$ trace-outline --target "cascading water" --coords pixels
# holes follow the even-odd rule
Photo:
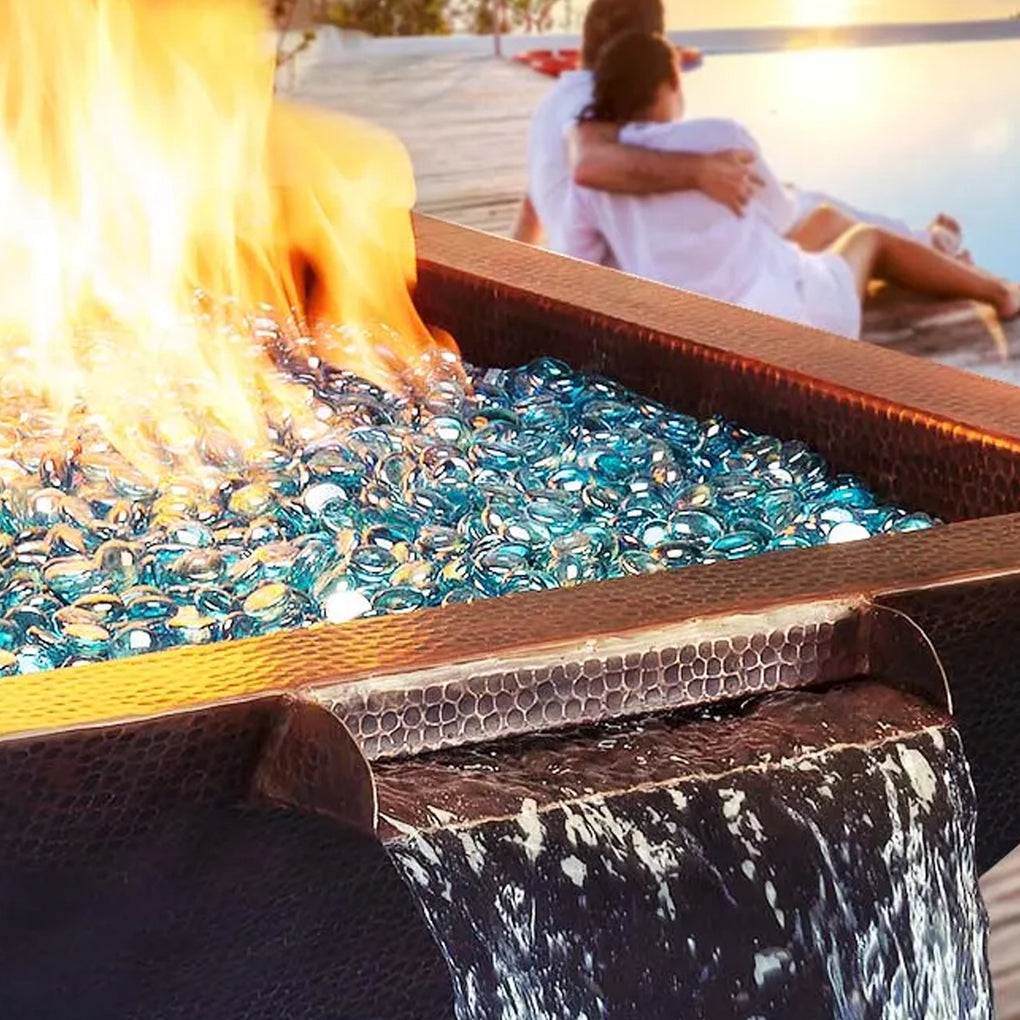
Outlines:
[[[387,844],[447,959],[455,987],[458,1020],[560,1020],[564,1018],[825,1017],[866,1020],[987,1018],[992,1015],[986,960],[986,921],[974,861],[974,795],[959,736],[944,714],[887,687],[864,681],[818,693],[771,696],[725,716],[660,717],[572,734],[549,735],[376,766]]]

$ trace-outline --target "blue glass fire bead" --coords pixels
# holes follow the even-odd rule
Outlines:
[[[231,590],[243,597],[250,593],[263,582],[263,564],[252,552],[242,559],[235,562],[228,567],[224,584]]]
[[[27,499],[24,517],[24,525],[28,527],[40,527],[49,528],[61,521],[64,493],[57,489],[43,488],[31,492]]]
[[[61,635],[73,656],[95,659],[105,658],[108,653],[111,635],[108,629],[99,624],[79,622],[69,624],[62,628]]]
[[[580,502],[591,513],[601,519],[614,516],[619,511],[624,500],[628,494],[626,490],[621,488],[593,482],[585,486],[580,495]]]
[[[18,672],[19,663],[18,656],[5,649],[0,649],[0,677],[8,677],[14,675]]]
[[[893,517],[885,526],[884,530],[888,532],[908,532],[931,529],[935,524],[935,520],[926,513],[912,513]]]
[[[736,559],[743,558],[762,552],[768,545],[770,538],[764,536],[756,530],[739,530],[730,532],[714,541],[710,548],[712,554],[729,559]]]
[[[80,556],[73,556],[50,561],[43,570],[43,579],[48,588],[65,601],[71,601],[85,594],[102,590],[108,586],[110,582],[92,559]]]
[[[608,445],[603,446],[592,446],[581,452],[577,458],[576,467],[600,483],[616,484],[634,473],[634,464],[626,452],[621,452]]]
[[[232,593],[224,587],[214,585],[202,586],[194,592],[194,605],[200,614],[220,620],[237,608],[236,601]]]
[[[368,473],[368,463],[343,445],[336,446],[322,446],[305,452],[304,461],[312,479],[319,481],[329,481],[339,485],[349,492],[356,492],[362,485]]]
[[[868,538],[872,536],[867,527],[856,521],[838,522],[830,528],[826,536],[826,543],[831,544],[840,544]]]
[[[633,531],[634,535],[645,548],[652,549],[670,540],[671,536],[669,524],[665,519],[653,517],[643,518]]]
[[[540,550],[548,545],[552,537],[550,529],[543,523],[533,517],[525,511],[512,513],[503,519],[496,529],[498,533],[509,542],[521,545],[533,550]]]
[[[335,482],[328,481],[312,481],[302,490],[301,499],[307,509],[316,517],[320,516],[326,507],[335,502],[339,508],[347,505],[350,500],[347,490]]]
[[[371,610],[371,602],[366,593],[369,589],[362,590],[355,578],[346,574],[342,570],[334,569],[316,586],[315,599],[321,618],[331,623],[342,623],[363,616]]]
[[[674,511],[681,512],[691,510],[703,510],[711,508],[715,505],[716,497],[714,486],[704,482],[698,482],[690,485],[679,492],[674,503]]]
[[[474,586],[464,585],[449,588],[443,596],[440,604],[444,606],[469,603],[477,601],[480,598],[484,597]]]
[[[650,550],[651,556],[658,562],[669,569],[677,569],[700,562],[703,556],[698,547],[688,542],[674,541],[665,541]]]
[[[378,545],[362,545],[356,547],[350,555],[349,568],[352,575],[357,579],[363,582],[380,584],[385,582],[399,565],[399,561],[392,551]]]
[[[219,639],[225,641],[238,640],[255,636],[262,634],[262,628],[258,621],[246,614],[242,610],[238,609],[229,613],[219,620],[218,627]]]
[[[436,415],[426,421],[421,430],[424,434],[443,443],[458,447],[467,442],[471,431],[468,425],[461,418],[451,415]]]
[[[12,546],[10,552],[11,565],[16,569],[33,574],[38,574],[52,557],[49,545],[44,539],[34,539],[26,537],[15,542]]]
[[[47,533],[45,541],[51,556],[58,557],[64,557],[76,555],[86,555],[89,551],[86,542],[85,537],[80,530],[65,523],[60,523],[51,527]]]
[[[529,566],[529,549],[517,543],[505,542],[497,538],[495,542],[491,542],[473,551],[471,557],[472,580],[486,593],[492,595],[498,594],[506,577],[515,571],[525,569]]]
[[[270,582],[259,587],[245,598],[242,608],[246,614],[256,620],[264,627],[271,626],[276,627],[285,626],[299,614],[300,608],[295,599],[293,590],[288,586],[280,582]]]
[[[426,606],[426,596],[421,590],[412,587],[396,585],[384,588],[375,593],[372,598],[372,607],[378,613],[385,614],[410,612]]]
[[[21,640],[23,632],[21,628],[11,620],[5,619],[0,619],[0,651],[9,652],[16,648],[19,644]]]
[[[390,579],[393,587],[398,588],[404,587],[416,589],[427,593],[432,587],[436,572],[436,566],[428,560],[414,559],[409,559],[405,562],[402,562],[393,572]]]
[[[108,582],[110,588],[119,591],[137,584],[141,568],[141,549],[137,544],[116,540],[110,540],[100,545],[93,556],[93,562],[96,568]],[[162,565],[172,563],[175,557],[180,556],[180,545],[168,547],[175,550],[164,557],[157,553],[153,553]]]
[[[624,513],[632,509],[640,509],[660,517],[669,516],[670,508],[669,492],[664,492],[649,479],[644,477],[637,477],[630,480],[628,484],[628,493],[619,506],[618,513]]]
[[[818,497],[818,501],[825,506],[838,506],[859,509],[869,509],[875,506],[875,496],[869,492],[855,479],[843,475],[833,480],[833,484],[825,489]]]
[[[673,539],[690,543],[702,548],[707,548],[724,535],[725,528],[723,522],[716,514],[706,510],[687,510],[672,514],[669,520],[669,530]]]
[[[541,525],[548,530],[551,536],[557,536],[569,533],[576,529],[578,521],[576,506],[543,496],[532,499],[526,507],[526,514],[529,519]]]
[[[777,534],[769,544],[769,548],[773,550],[778,550],[800,548],[810,548],[818,543],[810,537],[799,531],[794,530]]]
[[[509,442],[493,439],[481,438],[476,434],[470,443],[468,454],[470,461],[478,467],[500,472],[509,472],[517,469],[520,465],[522,458],[522,453],[517,446]]]
[[[711,481],[715,491],[716,502],[724,506],[730,511],[737,509],[741,510],[756,500],[762,493],[765,487],[764,483],[749,472],[740,470],[715,473]]]
[[[175,614],[167,620],[165,624],[169,640],[176,645],[194,645],[210,643],[218,638],[218,630],[215,618],[201,612],[196,606],[180,606]]]
[[[32,640],[28,640],[16,651],[17,673],[28,674],[48,671],[57,667],[63,657],[58,654],[56,649]]]
[[[777,486],[762,492],[758,498],[757,503],[764,521],[775,530],[780,530],[792,524],[803,511],[803,503],[799,493],[796,489],[786,486]]]
[[[629,424],[638,420],[640,416],[638,410],[632,405],[611,397],[589,392],[578,401],[578,412],[582,426],[593,431],[603,429],[611,430],[620,425]]]
[[[128,621],[137,621],[160,622],[166,620],[176,612],[177,608],[175,601],[157,588],[147,585],[139,585],[120,593]]]
[[[271,543],[281,542],[286,536],[279,522],[270,517],[257,517],[252,519],[245,533],[245,544],[250,547],[254,547]]]
[[[226,507],[231,513],[244,518],[252,518],[264,516],[270,513],[277,503],[277,495],[270,486],[263,482],[255,482],[237,489],[231,494]]]
[[[504,577],[499,585],[498,595],[506,595],[527,592],[549,590],[557,588],[557,579],[552,573],[534,568],[520,568],[512,571]]]
[[[455,554],[464,550],[466,543],[465,539],[457,529],[449,526],[426,524],[419,531],[415,541],[416,547],[423,557],[431,561],[442,561]]]
[[[290,582],[298,590],[309,592],[318,577],[336,563],[338,555],[334,547],[327,537],[313,534],[298,540],[295,544],[298,550],[291,567]]]
[[[426,519],[438,523],[454,524],[459,516],[458,507],[454,501],[437,488],[422,488],[411,489],[407,495],[408,506],[422,519]]]
[[[289,539],[295,538],[318,526],[317,518],[309,512],[301,501],[295,497],[287,496],[280,499],[270,518],[277,522],[283,536]]]
[[[418,467],[417,457],[405,451],[399,451],[387,455],[377,463],[372,473],[374,480],[391,492],[394,496],[398,496],[407,487],[411,484]]]
[[[245,463],[249,468],[274,473],[281,473],[286,471],[292,463],[293,457],[290,451],[281,446],[269,444],[249,451],[245,455]]]
[[[551,564],[551,572],[560,584],[575,584],[597,579],[602,573],[602,562],[598,555],[598,548],[592,536],[581,530],[553,539],[549,547],[549,557]]]
[[[619,573],[625,575],[637,575],[655,573],[664,569],[664,565],[649,552],[637,549],[627,549],[622,551],[618,557],[614,566]]]
[[[69,608],[87,614],[97,623],[107,626],[123,618],[126,611],[124,604],[120,596],[114,593],[101,592],[83,596],[71,603]]]
[[[767,471],[772,465],[779,464],[782,456],[782,442],[773,436],[756,435],[745,441],[731,458],[733,469],[744,469],[755,472]]]
[[[541,395],[532,400],[520,401],[514,405],[520,426],[528,430],[542,430],[553,436],[560,436],[566,429],[570,420],[570,411],[552,397]]]
[[[6,611],[21,604],[40,591],[41,579],[37,576],[22,571],[18,571],[8,577],[0,593],[0,606]]]
[[[124,658],[156,651],[170,644],[164,626],[160,621],[138,620],[126,620],[115,625],[109,645],[113,658]]]

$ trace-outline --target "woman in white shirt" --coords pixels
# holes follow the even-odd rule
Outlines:
[[[620,124],[620,141],[653,149],[690,152],[747,149],[756,152],[758,176],[765,182],[741,218],[696,190],[643,197],[608,193],[572,185],[564,238],[566,253],[736,305],[855,338],[861,334],[861,301],[871,279],[880,278],[917,291],[948,298],[966,298],[990,303],[1002,319],[1020,314],[1020,288],[917,241],[876,226],[849,223],[825,208],[800,223],[795,234],[810,251],[783,236],[794,216],[791,196],[766,166],[756,142],[739,123],[721,119],[682,120],[683,102],[675,51],[662,37],[628,32],[615,39],[602,51],[595,74],[594,100],[582,118]]]

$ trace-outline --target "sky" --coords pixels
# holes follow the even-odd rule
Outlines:
[[[1020,0],[666,0],[670,29],[696,29],[774,26],[807,26],[841,24],[952,21],[1005,17],[1020,11]],[[564,12],[578,18],[586,5],[583,0],[560,0]]]

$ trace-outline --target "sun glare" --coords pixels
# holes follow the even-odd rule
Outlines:
[[[855,11],[858,5],[856,0],[788,0],[789,19],[792,24],[805,27],[843,25],[855,21]]]

